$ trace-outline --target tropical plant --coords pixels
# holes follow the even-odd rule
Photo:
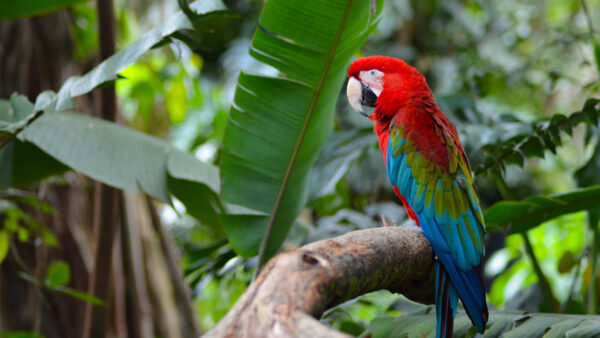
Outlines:
[[[202,328],[209,329],[227,312],[256,274],[286,241],[295,245],[378,225],[381,217],[401,224],[407,218],[390,191],[370,124],[351,114],[340,94],[348,64],[355,55],[379,53],[402,57],[426,73],[440,106],[457,126],[476,175],[488,227],[486,280],[490,288],[489,302],[502,310],[493,310],[486,336],[592,336],[599,331],[598,314],[598,215],[600,155],[598,137],[600,50],[596,21],[600,20],[597,0],[574,0],[546,3],[541,10],[534,1],[497,3],[448,1],[302,0],[230,1],[197,1],[189,5],[179,0],[180,10],[150,30],[142,27],[126,4],[119,11],[120,42],[125,46],[85,74],[68,78],[56,92],[46,91],[34,96],[16,93],[0,102],[0,262],[37,237],[47,248],[65,241],[45,219],[66,212],[43,198],[43,189],[74,185],[66,172],[74,172],[124,191],[145,194],[155,202],[143,204],[153,218],[154,232],[161,232],[155,205],[180,246],[186,281],[192,289]],[[414,304],[403,298],[380,291],[328,311],[322,319],[339,330],[356,335],[431,335],[434,318],[430,307]],[[75,264],[54,258],[42,269],[23,269],[19,278],[45,292],[60,293],[88,302],[102,301],[76,288]],[[0,5],[0,20],[40,14],[70,6],[73,15],[92,21],[93,11],[79,1],[32,1]],[[115,84],[125,123],[106,122],[92,115],[83,95]],[[97,47],[87,40],[96,33],[76,25],[72,35],[80,41],[76,56],[84,60]],[[454,333],[458,336],[474,335],[465,314],[459,311]],[[124,250],[135,251],[135,227],[123,227]],[[137,222],[127,211],[137,198],[124,192],[123,223]],[[173,280],[174,289],[185,295],[184,285]],[[162,234],[162,255],[170,256]],[[179,271],[167,263],[174,276]]]

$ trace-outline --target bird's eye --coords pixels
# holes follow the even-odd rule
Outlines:
[[[376,75],[376,71],[375,70],[371,70],[370,73],[370,75],[374,75],[372,76]]]

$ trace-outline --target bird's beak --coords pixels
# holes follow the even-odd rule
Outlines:
[[[364,111],[362,106],[376,107],[377,96],[372,89],[365,85],[354,77],[350,77],[347,87],[347,97],[350,104],[354,110],[364,116],[369,117],[369,114]]]

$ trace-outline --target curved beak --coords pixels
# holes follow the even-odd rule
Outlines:
[[[377,96],[371,88],[365,85],[354,77],[350,77],[347,87],[347,97],[350,104],[354,110],[364,116],[369,117],[369,114],[364,111],[362,106],[376,107]]]

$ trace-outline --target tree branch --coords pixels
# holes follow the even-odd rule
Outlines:
[[[432,303],[434,295],[434,257],[430,245],[421,231],[397,227],[383,227],[351,232],[335,238],[318,241],[294,250],[282,253],[273,258],[225,317],[204,337],[345,337],[345,335],[322,324],[317,320],[325,310],[363,294],[381,289],[402,293],[407,297],[420,302]]]

